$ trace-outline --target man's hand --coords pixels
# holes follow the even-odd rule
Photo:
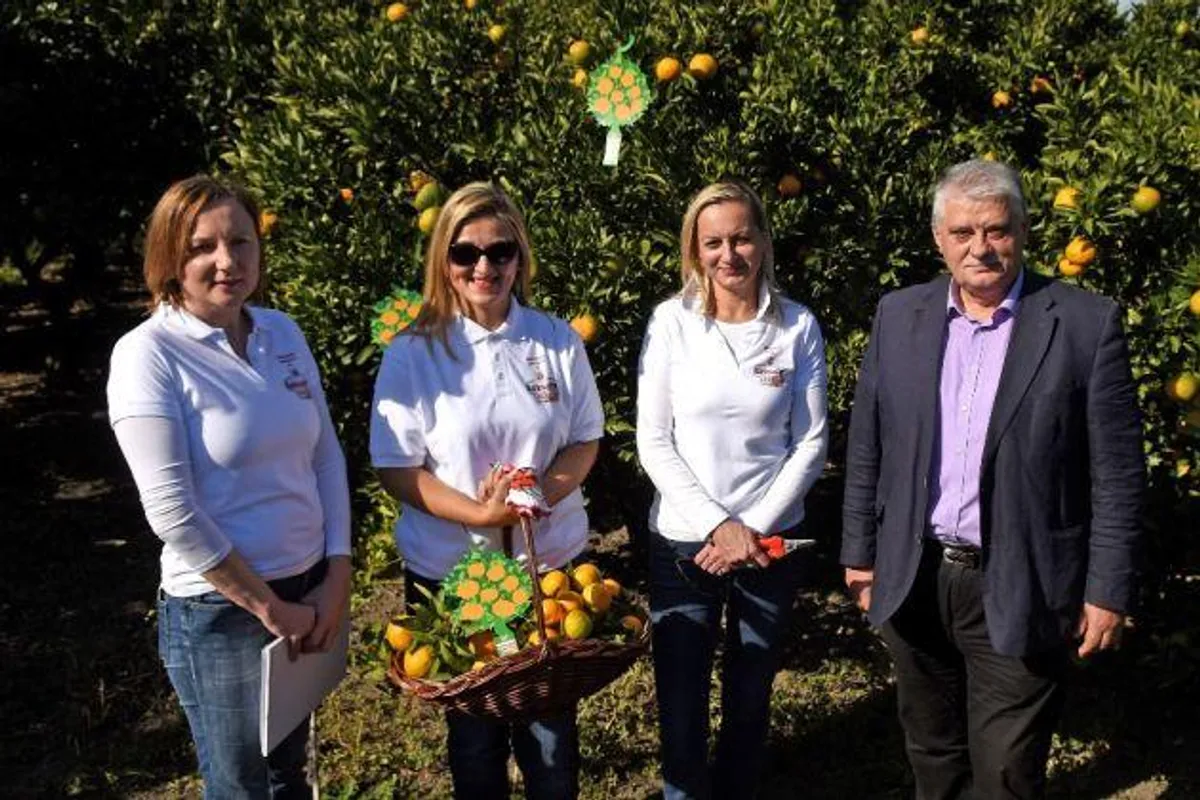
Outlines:
[[[1100,650],[1119,648],[1125,620],[1124,615],[1089,603],[1085,603],[1077,626],[1076,635],[1080,642],[1077,653],[1080,658],[1085,658]]]
[[[727,574],[731,569],[744,565],[769,566],[770,559],[758,544],[759,533],[737,521],[727,519],[713,530],[710,541],[695,555],[694,562],[702,569],[716,575]]]
[[[865,568],[845,567],[845,583],[851,597],[859,608],[864,612],[868,612],[871,604],[871,597],[874,575],[874,568]]]

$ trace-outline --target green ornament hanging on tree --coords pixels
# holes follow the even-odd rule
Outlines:
[[[603,160],[604,166],[616,166],[618,162],[623,128],[636,122],[645,112],[653,98],[653,93],[641,68],[624,54],[634,45],[635,38],[631,37],[617,51],[615,55],[595,68],[590,74],[587,95],[588,107],[597,122],[608,129]]]

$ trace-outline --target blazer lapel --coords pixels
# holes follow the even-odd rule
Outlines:
[[[917,474],[924,476],[929,473],[938,421],[937,414],[941,364],[946,326],[949,279],[946,274],[929,282],[924,298],[913,309],[911,338],[912,348],[908,362],[914,401],[913,411],[918,433],[917,453],[918,463]],[[927,498],[927,493],[920,493],[922,509]]]
[[[1020,304],[1006,355],[985,441],[982,463],[987,464],[993,456],[1001,438],[1014,416],[1032,381],[1043,362],[1058,319],[1052,312],[1054,301],[1049,290],[1050,280],[1027,270]]]

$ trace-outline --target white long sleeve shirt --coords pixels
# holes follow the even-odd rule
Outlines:
[[[757,317],[745,323],[721,324],[703,315],[697,298],[678,296],[659,304],[648,325],[640,361],[637,408],[637,442],[639,457],[657,490],[650,514],[650,529],[676,541],[701,541],[725,519],[734,519],[765,535],[784,531],[800,523],[804,516],[803,499],[823,469],[827,445],[824,344],[817,320],[805,306],[787,299],[773,299],[763,287]]]
[[[187,597],[213,590],[202,574],[220,563],[234,548],[265,581],[305,572],[325,556],[350,555],[350,510],[345,461],[327,408],[315,362],[297,325],[281,312],[248,307],[254,324],[247,345],[248,362],[235,353],[224,333],[182,310],[164,305],[149,319],[124,336],[114,347],[107,390],[110,420],[137,485],[149,526],[162,540],[162,588],[169,594]]]

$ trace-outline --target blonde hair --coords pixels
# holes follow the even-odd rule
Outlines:
[[[772,301],[770,314],[777,314],[780,295],[775,276],[773,250],[770,227],[762,201],[750,187],[738,181],[721,181],[706,186],[693,197],[684,215],[680,236],[681,254],[681,295],[685,297],[699,297],[704,316],[713,317],[716,313],[716,303],[711,276],[706,273],[699,261],[698,220],[701,213],[710,206],[728,202],[741,203],[749,210],[755,229],[764,239],[765,248],[758,275],[759,287],[765,282]]]
[[[199,174],[173,183],[160,198],[149,218],[144,243],[143,273],[146,286],[151,295],[149,305],[152,310],[165,301],[175,308],[182,302],[182,273],[188,258],[190,243],[198,217],[217,203],[231,199],[241,205],[253,222],[256,237],[262,245],[258,205],[247,190],[238,184],[203,174]],[[260,245],[259,280],[249,299],[258,301],[265,283],[265,262]]]
[[[506,226],[518,247],[517,274],[512,293],[523,304],[530,295],[530,285],[534,264],[531,245],[522,214],[506,194],[492,183],[474,182],[461,187],[452,194],[443,206],[431,235],[426,255],[422,307],[410,330],[415,334],[438,339],[452,356],[447,339],[448,326],[456,315],[466,313],[448,279],[449,249],[467,223],[482,218],[493,218]]]

